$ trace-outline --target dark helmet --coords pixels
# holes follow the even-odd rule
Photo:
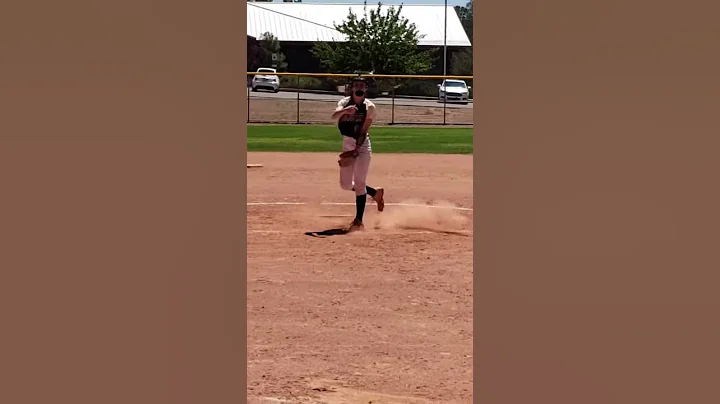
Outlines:
[[[357,82],[361,82],[367,85],[368,85],[368,80],[365,78],[361,76],[355,76],[357,77],[353,77],[350,84],[352,85],[353,84]]]

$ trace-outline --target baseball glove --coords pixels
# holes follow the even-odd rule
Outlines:
[[[347,151],[340,154],[338,162],[339,166],[344,167],[351,165],[354,160],[357,156],[358,152],[354,150],[350,150],[352,151]]]

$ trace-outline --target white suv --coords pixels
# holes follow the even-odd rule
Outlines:
[[[442,84],[438,84],[438,100],[441,101],[445,100],[449,103],[454,102],[459,102],[467,105],[469,101],[469,91],[472,87],[467,86],[464,80],[457,80],[445,79]]]
[[[270,90],[276,93],[278,92],[280,87],[279,78],[275,73],[277,73],[276,69],[272,68],[259,68],[256,73],[270,73],[268,74],[258,74],[254,75],[251,83],[251,87],[252,91],[257,91],[257,89],[265,89]]]

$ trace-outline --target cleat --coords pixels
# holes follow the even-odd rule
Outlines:
[[[376,195],[372,198],[375,200],[379,212],[383,212],[385,203],[384,200],[384,189],[382,188],[376,188]]]
[[[354,219],[350,226],[346,229],[348,233],[355,231],[362,230],[364,229],[364,227],[363,223],[356,219]]]

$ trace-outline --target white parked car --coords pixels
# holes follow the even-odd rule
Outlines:
[[[457,80],[445,79],[442,84],[438,84],[438,101],[445,101],[449,103],[454,102],[459,102],[467,105],[469,101],[469,92],[471,87],[467,86],[464,80]]]
[[[278,92],[280,87],[279,78],[275,73],[277,73],[276,69],[272,68],[259,68],[256,73],[267,73],[265,74],[258,74],[254,75],[251,83],[251,87],[252,91],[256,91],[259,89],[265,89],[270,90],[276,93]]]

